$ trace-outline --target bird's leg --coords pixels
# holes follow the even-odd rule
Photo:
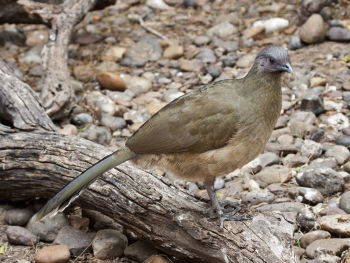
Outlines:
[[[205,181],[205,184],[207,192],[211,201],[211,210],[214,212],[216,212],[216,214],[219,220],[220,224],[220,228],[223,228],[223,223],[224,219],[223,216],[223,212],[218,201],[215,190],[214,189],[214,180],[209,180],[211,181]]]
[[[206,181],[204,182],[206,187],[207,192],[211,201],[210,216],[210,218],[218,218],[220,223],[220,228],[223,228],[223,222],[226,220],[237,221],[244,220],[250,218],[247,216],[237,216],[236,213],[241,210],[242,206],[238,202],[231,200],[218,200],[216,193],[214,189],[214,182],[213,180],[211,181]],[[226,205],[230,206],[230,208],[224,209]],[[220,205],[221,202],[223,206],[223,207],[223,209]],[[215,213],[214,217],[213,213]]]

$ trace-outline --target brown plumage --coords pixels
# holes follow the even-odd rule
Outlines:
[[[67,200],[71,200],[103,172],[131,158],[135,163],[144,167],[157,166],[179,177],[193,181],[204,181],[213,206],[220,218],[222,214],[213,187],[215,177],[223,175],[241,167],[256,157],[263,149],[274,127],[281,109],[281,72],[292,72],[287,51],[280,47],[271,46],[266,48],[259,53],[252,68],[243,79],[223,80],[204,86],[198,90],[189,93],[168,104],[143,125],[126,143],[125,147],[110,155],[87,170],[65,187],[49,201],[37,215],[39,219],[57,208],[62,207]]]

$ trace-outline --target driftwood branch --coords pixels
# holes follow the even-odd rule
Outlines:
[[[28,1],[24,4],[18,3],[21,1],[11,0],[0,0],[0,24],[6,23],[25,24],[40,24],[44,23],[50,26],[50,16],[45,21],[43,18],[33,11],[34,10],[42,9],[44,7],[47,9],[54,9],[54,5],[59,6],[62,2],[62,0],[48,0],[44,2],[46,3],[34,1]],[[102,9],[110,5],[115,4],[116,0],[98,0],[92,10],[97,10]]]
[[[99,211],[109,216],[139,236],[150,241],[163,251],[183,262],[269,262],[294,262],[290,249],[294,225],[287,221],[279,214],[252,214],[252,219],[239,222],[225,222],[224,231],[220,231],[216,221],[209,220],[202,212],[206,210],[207,205],[180,189],[170,185],[160,177],[156,177],[129,164],[125,164],[107,173],[93,184],[89,188],[78,200],[78,205]],[[0,200],[23,200],[39,196],[49,198],[69,181],[99,159],[111,152],[104,147],[80,138],[64,136],[46,132],[20,132],[12,133],[4,130],[0,140]]]
[[[43,75],[41,81],[42,88],[40,97],[44,107],[49,116],[54,119],[61,119],[69,115],[74,103],[73,89],[71,87],[70,75],[67,63],[68,55],[67,56],[68,45],[70,40],[74,25],[80,21],[83,17],[95,4],[97,0],[66,0],[60,5],[54,5],[38,3],[28,0],[19,0],[18,3],[24,6],[27,12],[37,14],[45,21],[51,24],[48,43],[43,47],[42,54]]]
[[[7,65],[4,61],[0,60],[0,118],[14,127],[19,129],[28,131],[32,130],[41,129],[51,131],[55,131],[55,126],[43,110],[40,104],[38,96],[35,93],[30,87],[19,79],[16,75],[16,71]]]

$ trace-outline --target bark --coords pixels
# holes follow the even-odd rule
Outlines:
[[[31,13],[32,9],[27,9],[26,7],[14,0],[0,0],[0,24],[6,23],[25,24],[40,24],[44,23],[49,25],[49,21],[45,21],[42,17],[35,13]],[[116,0],[98,0],[92,10],[97,10],[102,9],[110,5],[115,4]],[[46,4],[51,5],[58,5],[62,3],[62,0],[48,0],[46,1],[31,1],[33,6],[46,6]]]
[[[28,131],[38,129],[55,131],[55,126],[43,110],[40,104],[38,97],[32,89],[18,78],[18,73],[13,69],[7,65],[4,61],[0,60],[0,118],[12,126],[19,129]]]

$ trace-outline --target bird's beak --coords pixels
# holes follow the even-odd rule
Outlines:
[[[284,71],[289,73],[293,73],[293,70],[289,62],[288,61],[285,65],[281,65],[280,69]]]

